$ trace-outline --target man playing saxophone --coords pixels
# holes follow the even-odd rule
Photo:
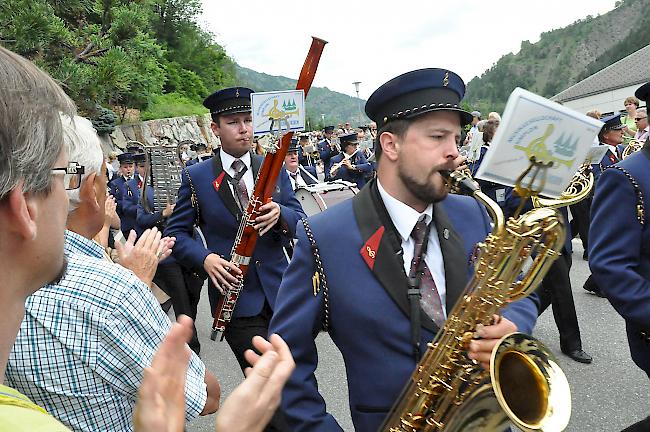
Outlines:
[[[459,107],[466,88],[462,79],[452,71],[441,69],[423,69],[406,73],[391,80],[375,91],[366,104],[366,114],[379,125],[376,141],[377,175],[353,198],[297,225],[298,242],[291,262],[283,277],[270,330],[281,335],[289,344],[297,366],[284,391],[282,404],[293,431],[325,431],[342,430],[336,421],[327,411],[313,374],[319,360],[314,340],[321,328],[326,327],[343,356],[346,367],[352,420],[357,431],[377,431],[429,343],[444,323],[472,273],[470,257],[476,243],[483,240],[490,231],[490,221],[484,208],[471,198],[449,195],[440,171],[453,170],[461,164],[457,148],[461,127],[471,122],[473,116]],[[502,317],[494,316],[493,325],[477,327],[477,338],[469,343],[469,358],[488,368],[492,349],[501,337],[514,331],[531,332],[537,316],[536,297],[528,297],[507,306]]]

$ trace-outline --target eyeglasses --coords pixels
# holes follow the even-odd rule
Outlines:
[[[63,168],[53,168],[50,172],[54,175],[58,175],[63,173],[64,177],[63,178],[64,186],[66,190],[74,190],[79,188],[81,184],[81,178],[84,173],[84,167],[76,162],[69,162],[67,167]]]
[[[645,117],[638,117],[633,120],[637,121],[640,121],[647,118],[647,116]]]

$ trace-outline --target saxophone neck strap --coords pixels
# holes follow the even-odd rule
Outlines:
[[[421,334],[420,302],[421,298],[420,285],[423,267],[425,262],[424,258],[426,253],[431,226],[433,222],[430,222],[426,228],[423,239],[423,243],[418,255],[414,256],[408,278],[408,288],[407,292],[410,308],[411,340],[413,348],[413,353],[416,364],[419,362],[421,354],[420,340]]]

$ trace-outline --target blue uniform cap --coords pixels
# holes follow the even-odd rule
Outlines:
[[[140,153],[144,153],[142,152],[144,151],[142,147],[143,146],[130,144],[126,147],[127,153],[131,153],[133,155]]]
[[[436,68],[428,68],[408,72],[392,79],[375,90],[366,103],[365,108],[366,114],[381,127],[392,120],[412,118],[422,114],[434,111],[455,111],[459,113],[461,118],[461,126],[472,122],[472,115],[459,106],[465,92],[465,85],[462,79],[452,71]]]
[[[342,148],[345,148],[347,145],[352,144],[358,144],[358,140],[357,133],[349,133],[351,134],[340,135],[339,137],[339,141]]]
[[[325,126],[324,128],[324,132],[326,133],[330,133],[334,131],[335,127],[333,126]]]
[[[207,144],[202,142],[198,142],[198,143],[190,145],[190,149],[194,151],[199,151],[197,150],[201,149],[207,150]]]
[[[117,158],[120,164],[133,163],[134,161],[133,155],[130,153],[126,152],[118,155]]]
[[[648,82],[637,89],[635,93],[635,96],[639,99],[647,102],[650,97],[650,82]]]
[[[616,114],[609,116],[599,119],[605,124],[601,127],[603,132],[611,130],[618,130],[622,129],[626,126],[620,122],[621,114]]]
[[[143,163],[146,161],[146,157],[144,153],[138,153],[133,155],[133,161],[136,163]]]
[[[254,91],[248,88],[242,87],[233,87],[231,88],[226,88],[215,92],[209,96],[203,101],[203,105],[213,114],[217,115],[224,114],[233,114],[238,113],[251,112],[251,103],[250,96]]]

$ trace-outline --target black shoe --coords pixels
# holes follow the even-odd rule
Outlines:
[[[576,349],[578,350],[565,351],[563,350],[562,352],[569,357],[575,361],[582,363],[588,364],[592,364],[593,358],[581,349]]]
[[[647,432],[650,428],[650,417],[647,418],[630,426],[626,428],[622,431],[620,432]]]
[[[605,298],[605,296],[600,289],[596,288],[592,286],[584,285],[583,288],[584,289],[589,292],[599,297],[604,298]]]

